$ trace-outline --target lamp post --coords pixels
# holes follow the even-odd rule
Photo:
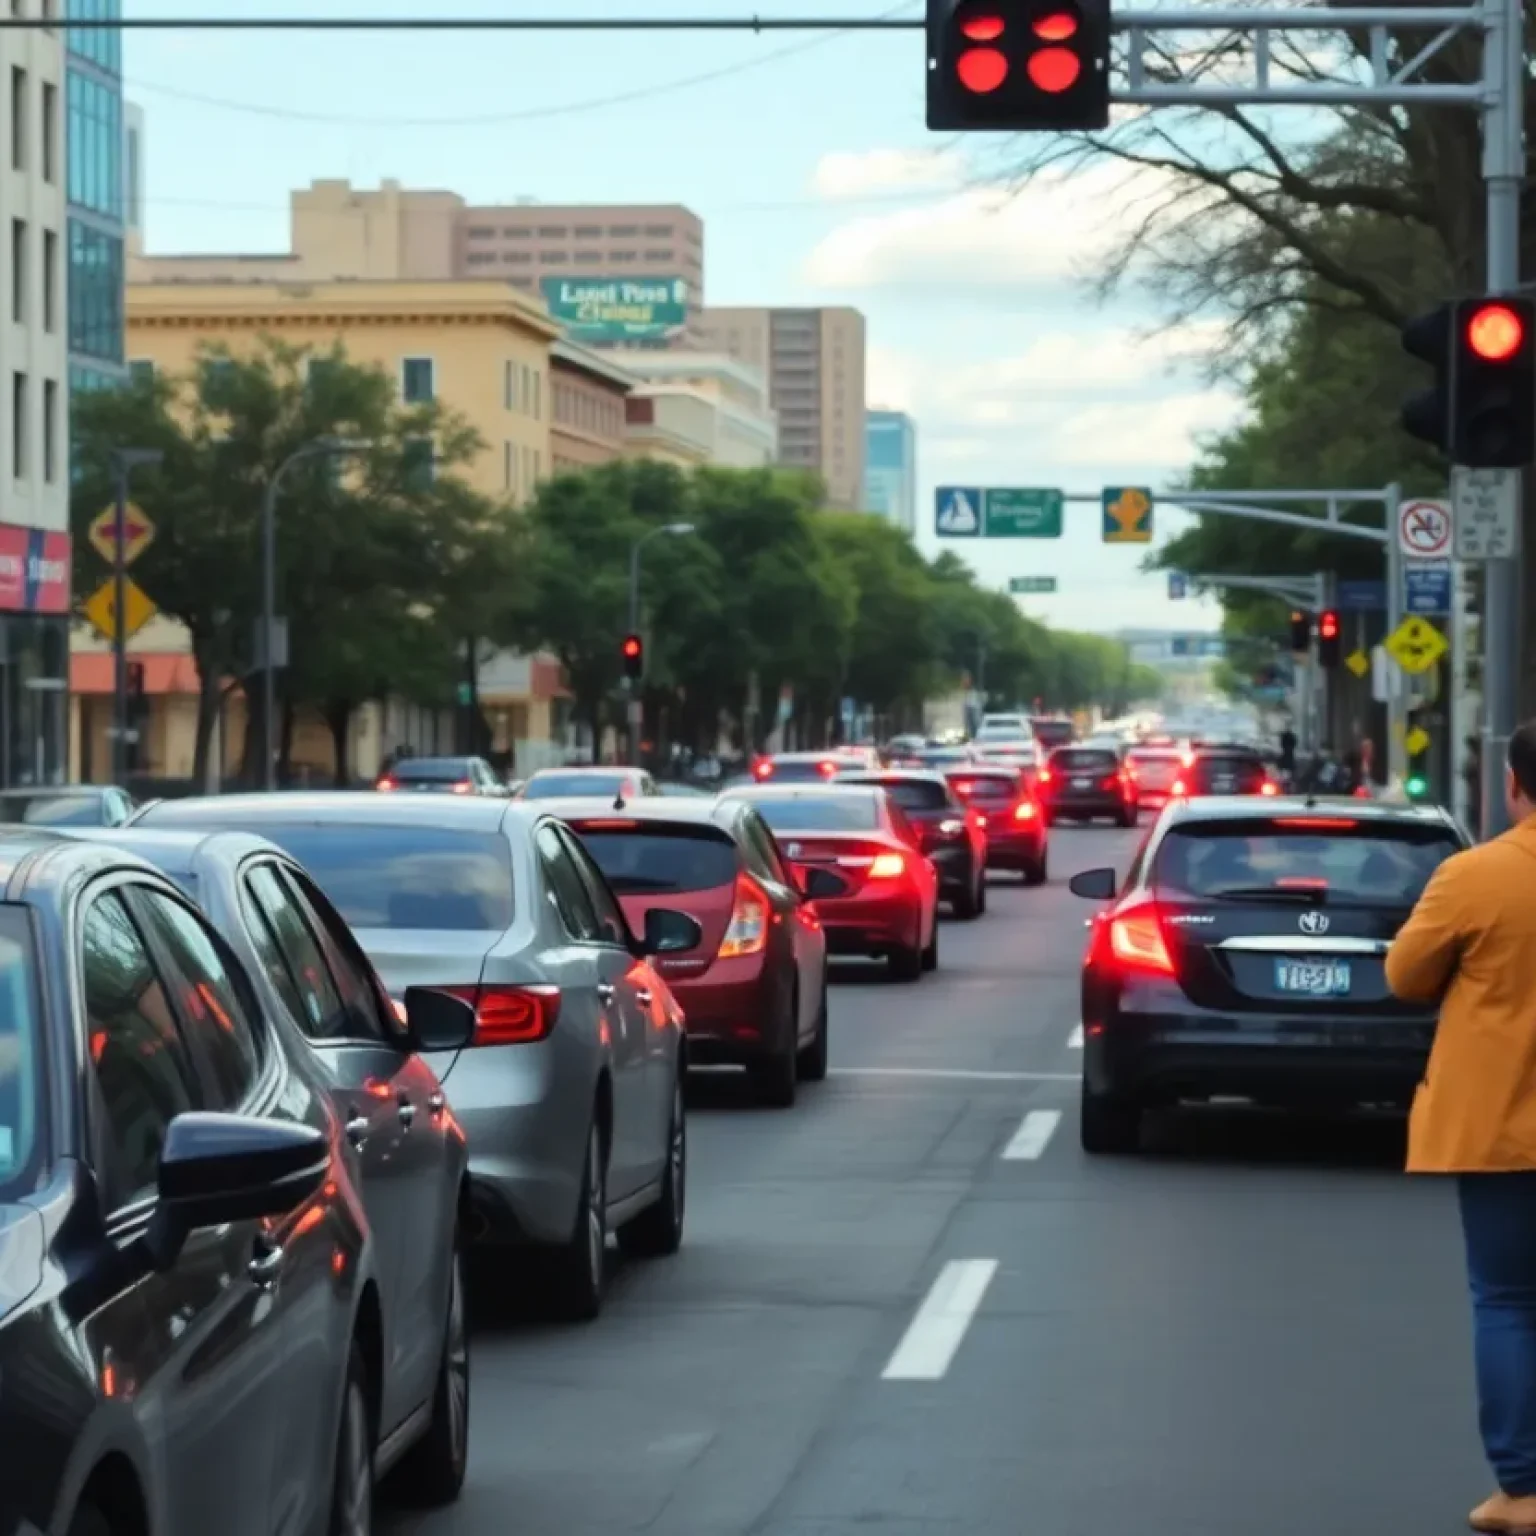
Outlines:
[[[275,736],[275,678],[278,662],[276,638],[276,515],[278,494],[285,476],[296,465],[314,458],[337,457],[366,451],[374,446],[371,441],[323,436],[301,446],[280,463],[266,486],[262,515],[262,618],[259,654],[263,675],[262,717],[263,787],[268,793],[276,788]]]
[[[655,527],[633,541],[631,548],[628,600],[628,633],[638,633],[640,622],[640,591],[641,551],[651,540],[665,536],[682,536],[695,533],[695,525],[689,522],[675,522]],[[640,741],[643,729],[643,700],[638,682],[625,680],[629,694],[627,713],[630,758],[638,765]]]
[[[110,458],[114,488],[115,514],[113,546],[113,591],[114,727],[112,737],[112,764],[113,782],[122,787],[127,775],[129,735],[127,640],[127,523],[130,477],[134,468],[156,466],[163,462],[163,451],[137,448],[112,449]]]

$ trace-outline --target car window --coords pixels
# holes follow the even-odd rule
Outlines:
[[[588,798],[598,797],[612,800],[631,788],[630,781],[621,774],[538,772],[525,783],[523,790],[523,799]]]
[[[535,841],[543,871],[548,897],[555,908],[567,933],[576,940],[595,943],[600,937],[597,917],[584,884],[567,850],[551,824],[538,828]]]
[[[887,801],[887,812],[894,832],[901,840],[913,846],[919,845],[919,837],[913,825],[899,805]]]
[[[252,892],[249,878],[241,881],[239,897],[245,929],[261,967],[296,1023],[308,1034],[310,1030],[310,1013],[295,974],[284,954],[272,924]],[[188,893],[195,897],[195,890]]]
[[[40,1053],[42,1046],[42,1016],[37,995],[35,950],[27,912],[19,906],[0,906],[0,1201],[22,1196],[34,1186],[44,1112],[43,1074]]]
[[[216,1096],[206,1107],[224,1111],[235,1111],[247,1101],[261,1073],[262,1061],[259,1024],[244,984],[201,919],[180,902],[164,894],[146,889],[135,892],[147,927],[162,946],[172,968],[183,1023],[210,1071]]]
[[[753,802],[762,818],[775,833],[830,831],[874,831],[880,828],[880,820],[875,796],[850,793],[822,798],[803,796],[768,798]]]
[[[1113,773],[1118,771],[1120,766],[1119,757],[1112,749],[1059,749],[1052,754],[1051,765],[1056,771],[1070,773]]]
[[[642,823],[617,824],[600,822],[575,824],[583,845],[618,895],[687,893],[734,884],[738,870],[737,848],[727,834],[713,827],[685,827],[652,826]]]
[[[565,827],[553,829],[578,873],[596,917],[598,932],[604,942],[628,947],[629,929],[618,903],[601,871],[578,838]]]
[[[950,808],[952,804],[951,796],[945,785],[910,779],[883,779],[874,781],[884,790],[889,800],[906,811],[931,812]]]
[[[452,783],[463,782],[471,776],[471,764],[463,758],[427,758],[423,759],[407,759],[396,763],[390,775],[399,783]]]
[[[103,1172],[112,1208],[152,1191],[156,1184],[159,1156],[167,1128],[176,1115],[205,1108],[195,1064],[176,1022],[169,998],[143,940],[120,897],[110,893],[92,902],[82,925],[81,977],[91,1061],[105,1115],[103,1151],[110,1164]]]
[[[106,815],[106,798],[92,794],[52,794],[45,792],[29,796],[11,795],[0,797],[0,822],[60,827],[69,826],[89,827],[110,824]]]
[[[392,1014],[386,1014],[387,1001],[370,963],[346,925],[322,893],[302,872],[289,866],[279,872],[284,885],[307,917],[309,929],[320,936],[332,977],[338,989],[347,1018],[345,1027],[348,1037],[375,1039],[393,1034]]]
[[[345,1009],[315,933],[311,931],[307,917],[269,862],[250,871],[244,883],[243,897],[252,903],[257,922],[266,926],[282,962],[280,971],[269,970],[275,984],[289,1000],[297,999],[296,1021],[311,1039],[332,1038],[345,1032]],[[280,979],[285,973],[288,978],[286,987]]]

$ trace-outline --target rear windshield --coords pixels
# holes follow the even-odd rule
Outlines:
[[[407,759],[396,764],[387,774],[398,782],[417,782],[450,783],[462,781],[471,777],[469,762],[463,759],[429,759]]]
[[[40,794],[32,796],[0,796],[0,824],[25,824],[55,826],[101,826],[104,821],[104,802],[101,796]]]
[[[1119,769],[1119,760],[1114,752],[1106,750],[1074,749],[1062,749],[1053,754],[1051,761],[1053,767],[1064,771],[1113,772]]]
[[[819,798],[803,797],[757,800],[753,802],[773,832],[850,831],[870,831],[879,829],[880,821],[875,796],[851,795]]]
[[[1241,787],[1264,780],[1267,776],[1264,766],[1258,759],[1242,754],[1200,754],[1188,771],[1188,777],[1196,788],[1229,779]]]
[[[956,792],[966,798],[987,801],[1011,801],[1018,796],[1020,788],[1018,780],[1012,776],[991,775],[970,777],[954,780]]]
[[[533,800],[555,798],[616,798],[625,789],[629,781],[623,775],[594,773],[550,773],[537,775],[528,781],[522,793],[522,798]]]
[[[923,812],[949,808],[951,804],[950,794],[944,785],[920,781],[896,779],[868,781],[883,789],[890,799],[904,810]]]
[[[35,1188],[41,1159],[42,1133],[40,1123],[45,1104],[43,1065],[39,1057],[41,1036],[31,934],[25,910],[14,905],[0,907],[0,1201],[18,1197]]]
[[[1182,761],[1181,754],[1171,749],[1138,749],[1128,754],[1129,760],[1138,765],[1177,765]]]
[[[823,759],[808,761],[774,761],[767,776],[774,782],[792,783],[826,781],[831,775],[822,768]],[[848,763],[834,762],[832,768],[834,772],[841,768],[845,772],[851,767],[862,766]]]
[[[284,825],[263,822],[260,831],[304,866],[351,926],[362,929],[457,931],[504,930],[511,924],[513,913],[513,873],[508,843],[501,835],[429,827],[374,824]]]
[[[1036,737],[1049,746],[1065,745],[1071,742],[1074,736],[1074,725],[1069,721],[1045,720],[1031,720],[1031,729]]]
[[[579,835],[613,888],[618,894],[685,893],[731,885],[738,875],[736,846],[723,834],[699,827],[670,831],[639,831],[578,826]]]
[[[1186,826],[1170,833],[1159,847],[1152,880],[1157,891],[1176,897],[1262,899],[1271,894],[1321,892],[1326,904],[1409,906],[1416,902],[1434,869],[1461,846],[1449,831],[1434,827],[1375,825],[1345,817],[1296,817],[1293,822],[1241,822]]]

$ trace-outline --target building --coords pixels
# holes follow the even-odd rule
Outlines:
[[[650,423],[636,422],[637,426],[655,425],[659,410],[661,419],[688,420],[705,451],[704,462],[733,468],[759,468],[776,462],[778,451],[778,429],[764,374],[728,356],[689,352],[646,352],[626,356],[626,365],[639,382],[632,398],[658,402]],[[667,407],[666,401],[691,401],[708,406],[707,412],[681,405]]]
[[[778,422],[780,464],[817,473],[825,483],[829,505],[845,509],[860,509],[864,496],[865,442],[866,329],[863,314],[851,308],[797,309],[705,308],[699,324],[705,347],[740,360],[768,377],[771,405]]]
[[[578,470],[620,459],[625,453],[626,402],[636,380],[610,356],[564,341],[556,341],[550,349],[551,405],[550,438],[551,471],[555,473]]]
[[[124,103],[124,132],[123,169],[125,192],[124,218],[129,252],[134,248],[134,242],[142,239],[144,219],[146,134],[143,109],[132,103]]]
[[[0,30],[0,305],[0,558],[0,786],[59,782],[67,766],[69,612],[71,603],[67,422],[69,369],[65,268],[69,225],[65,131],[66,66],[64,40],[58,28]],[[12,14],[37,14],[44,0],[13,4]]]
[[[586,345],[645,349],[698,343],[697,317],[704,298],[703,224],[690,210],[676,205],[547,205],[528,200],[497,206],[472,206],[451,192],[407,189],[388,179],[376,190],[355,189],[346,180],[320,180],[290,195],[290,250],[278,256],[135,255],[129,266],[133,282],[372,279],[389,280],[499,279],[544,299],[571,339]]]
[[[910,535],[915,536],[917,502],[916,429],[913,420],[902,412],[875,409],[866,414],[866,456],[864,504],[867,510],[879,514]]]

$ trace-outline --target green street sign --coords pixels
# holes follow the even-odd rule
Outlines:
[[[1010,593],[1016,595],[1043,594],[1052,594],[1057,592],[1057,581],[1056,577],[1040,576],[1011,577],[1009,584]]]
[[[1103,541],[1108,544],[1129,543],[1142,544],[1151,543],[1153,535],[1153,492],[1147,487],[1107,487],[1101,490]]]
[[[1063,533],[1064,496],[1060,490],[1049,489],[993,488],[985,491],[983,530],[985,538],[1060,538]]]

